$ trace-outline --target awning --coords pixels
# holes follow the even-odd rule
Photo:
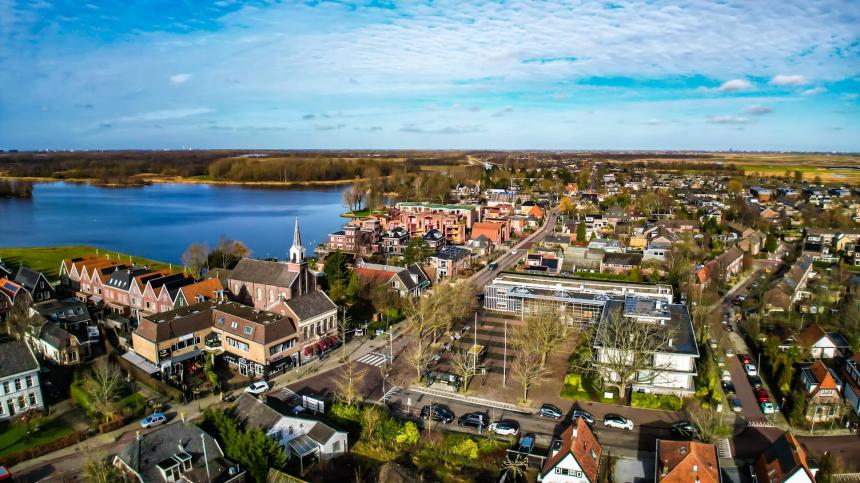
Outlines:
[[[102,302],[103,300],[104,299],[100,296],[96,295],[93,295],[89,297],[89,301],[90,301],[97,304]]]
[[[160,369],[156,366],[143,358],[139,355],[133,352],[129,351],[122,355],[122,357],[149,374],[153,374],[158,373]]]
[[[171,364],[175,364],[198,356],[204,353],[200,350],[192,350],[192,351],[176,356],[161,361],[162,365]]]
[[[309,345],[304,348],[304,355],[307,356],[311,355],[313,352],[313,346]]]
[[[296,456],[303,457],[314,453],[319,450],[319,445],[310,437],[307,434],[303,434],[287,442],[290,449]]]

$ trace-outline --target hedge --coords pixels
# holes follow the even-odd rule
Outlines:
[[[134,379],[138,382],[163,395],[176,402],[183,402],[183,395],[180,390],[164,382],[153,377],[149,374],[127,360],[120,356],[116,349],[110,341],[109,337],[105,338],[106,343],[105,345],[109,358],[125,370],[131,373]]]
[[[633,392],[631,398],[631,406],[639,408],[658,409],[676,411],[680,411],[683,406],[683,401],[680,397],[672,395]]]
[[[23,450],[0,457],[0,465],[10,467],[22,462],[41,456],[78,443],[86,439],[86,432],[79,431],[45,444],[28,448]]]

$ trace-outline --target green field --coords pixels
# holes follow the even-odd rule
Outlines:
[[[23,422],[10,423],[6,422],[0,424],[0,456],[13,453],[27,448],[49,443],[73,433],[74,429],[59,419],[53,418],[41,418],[30,423],[30,436],[27,438],[28,425]]]
[[[102,255],[109,254],[112,259],[119,259],[123,261],[133,261],[139,265],[148,264],[154,268],[167,268],[169,264],[102,249],[85,245],[70,246],[19,248],[0,248],[0,259],[14,273],[20,265],[42,272],[51,281],[58,279],[60,265],[63,259],[92,255],[98,254]]]

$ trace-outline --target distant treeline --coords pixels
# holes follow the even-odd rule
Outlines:
[[[209,151],[123,151],[101,152],[36,152],[0,154],[0,174],[17,177],[68,179],[91,179],[110,184],[132,184],[140,182],[139,175],[174,176],[184,177],[207,176],[218,181],[252,182],[259,181],[306,182],[347,180],[361,176],[370,169],[380,176],[390,176],[396,171],[411,173],[420,171],[422,166],[452,166],[464,163],[463,153],[403,151],[363,152],[341,151],[238,151],[213,150]]]
[[[31,198],[33,190],[33,183],[24,181],[16,180],[0,179],[0,198]]]

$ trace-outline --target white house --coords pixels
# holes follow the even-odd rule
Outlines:
[[[14,341],[0,344],[0,421],[7,420],[31,410],[44,410],[44,404],[39,381],[39,365],[35,356],[27,344],[22,341]]]
[[[302,459],[307,456],[316,455],[320,460],[325,461],[344,453],[348,450],[347,433],[335,429],[320,421],[312,419],[282,414],[264,402],[249,394],[244,394],[237,399],[234,409],[234,414],[245,426],[258,428],[277,441],[284,449],[288,457],[297,456]]]
[[[545,483],[593,483],[598,481],[602,448],[586,422],[581,418],[577,418],[562,434],[560,439],[553,441],[548,457],[538,477],[538,481]]]

